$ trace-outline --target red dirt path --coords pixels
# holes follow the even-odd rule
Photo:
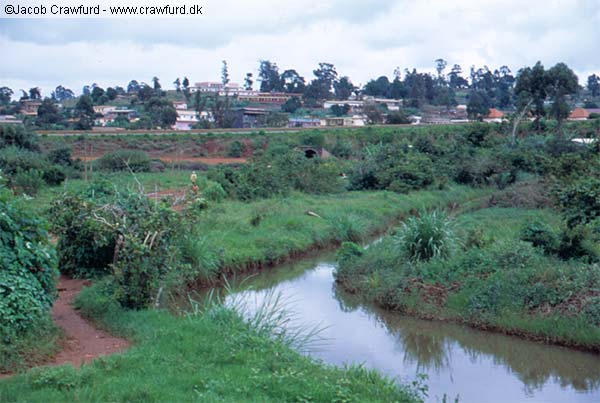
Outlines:
[[[76,366],[89,362],[98,357],[108,355],[122,351],[131,345],[127,340],[113,337],[101,330],[93,326],[81,317],[75,310],[72,305],[74,299],[80,293],[84,286],[89,285],[88,281],[70,279],[62,276],[58,284],[59,296],[53,307],[52,316],[56,324],[64,330],[67,339],[63,349],[48,365],[55,366],[69,364]]]

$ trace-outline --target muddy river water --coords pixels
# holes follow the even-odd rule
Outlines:
[[[452,402],[457,397],[464,402],[600,402],[600,355],[592,354],[472,329],[464,326],[420,320],[385,311],[360,302],[354,297],[337,288],[334,281],[335,257],[331,252],[263,272],[242,281],[242,290],[226,297],[230,300],[243,300],[250,310],[264,303],[265,299],[278,295],[289,310],[294,312],[293,325],[317,326],[321,329],[318,342],[307,353],[330,364],[340,365],[353,363],[376,369],[390,377],[409,383],[424,375],[428,391],[427,401],[441,401],[445,394]]]

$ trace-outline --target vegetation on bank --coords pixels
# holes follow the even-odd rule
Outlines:
[[[121,308],[108,291],[112,287],[104,282],[87,289],[78,298],[77,304],[84,316],[91,317],[111,332],[132,339],[136,345],[125,353],[95,360],[92,364],[76,369],[70,366],[35,369],[23,375],[2,381],[0,389],[0,401],[28,401],[32,402],[65,401],[214,401],[240,402],[245,401],[278,402],[312,401],[409,402],[422,400],[416,389],[398,386],[396,382],[381,377],[378,373],[359,367],[338,368],[317,362],[293,350],[285,337],[274,338],[265,323],[244,321],[239,312],[216,304],[203,311],[193,312],[182,317],[160,310],[127,311]]]
[[[419,218],[414,218],[378,243],[365,249],[350,243],[345,244],[339,254],[340,265],[336,273],[336,280],[343,287],[385,308],[433,319],[452,320],[479,327],[600,352],[600,323],[598,313],[600,289],[600,232],[591,228],[589,237],[584,239],[576,235],[564,234],[557,247],[570,254],[553,254],[544,249],[545,241],[554,242],[548,234],[558,233],[562,225],[560,217],[548,210],[515,208],[490,208],[462,215],[451,221],[441,213],[425,213]],[[545,228],[539,229],[542,221]]]

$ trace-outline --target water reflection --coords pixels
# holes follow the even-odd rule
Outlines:
[[[513,337],[479,331],[458,325],[418,320],[385,311],[359,302],[357,298],[338,289],[333,282],[333,255],[325,255],[317,259],[307,260],[256,275],[244,282],[244,296],[258,305],[272,288],[285,299],[295,301],[293,309],[296,313],[298,321],[310,325],[320,323],[326,328],[322,335],[329,341],[325,348],[310,354],[332,364],[361,363],[403,380],[412,380],[419,374],[427,374],[431,401],[439,400],[446,393],[452,397],[459,395],[462,401],[468,401],[600,402],[600,356],[527,341]]]

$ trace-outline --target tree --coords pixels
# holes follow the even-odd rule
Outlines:
[[[297,71],[292,69],[293,70],[287,70],[281,75],[280,79],[282,83],[285,92],[290,93],[304,93],[306,86],[305,79],[298,74]]]
[[[108,98],[105,94],[105,90],[102,88],[98,86],[94,86],[91,92],[91,98],[93,103],[97,105],[104,104],[108,99]]]
[[[370,103],[364,106],[363,111],[367,119],[367,124],[371,125],[374,124],[379,124],[383,122],[383,115],[381,110],[376,104]]]
[[[74,94],[73,91],[61,85],[60,85],[55,88],[51,95],[52,99],[53,99],[59,102],[70,99],[74,98]]]
[[[334,91],[336,99],[341,100],[346,100],[350,98],[356,89],[356,88],[352,83],[349,77],[343,76],[338,80],[334,82]]]
[[[344,116],[348,114],[351,108],[349,104],[340,105],[336,104],[331,107],[331,111],[335,116],[339,117]]]
[[[570,108],[566,101],[567,96],[577,93],[579,87],[577,75],[564,63],[559,63],[547,71],[548,94],[552,100],[552,106],[550,112],[553,117],[557,120],[558,126],[558,133],[562,135],[562,122],[569,116]]]
[[[159,81],[159,78],[155,76],[155,77],[152,78],[153,88],[155,94],[160,95],[162,87]]]
[[[138,93],[140,89],[140,85],[138,81],[136,80],[131,80],[128,84],[127,89],[127,93],[131,94],[134,93]]]
[[[282,111],[285,112],[290,113],[294,113],[299,109],[301,108],[302,104],[300,98],[293,96],[285,102],[282,106]]]
[[[42,102],[38,109],[38,112],[36,120],[36,125],[42,127],[46,126],[60,123],[63,119],[57,106],[51,99],[47,98],[42,101]]]
[[[452,67],[450,74],[448,74],[449,80],[450,85],[453,89],[468,88],[469,84],[467,80],[462,77],[462,69],[460,65],[456,64]]]
[[[313,84],[316,90],[316,93],[319,100],[326,100],[331,98],[331,91],[333,84],[337,79],[338,74],[333,64],[329,63],[319,63],[319,67],[315,70],[313,72],[316,78],[311,84]]]
[[[467,106],[467,113],[470,118],[480,120],[489,115],[490,107],[489,103],[489,99],[485,92],[479,91],[474,91],[469,95],[469,100]]]
[[[139,99],[143,102],[147,102],[149,100],[154,96],[157,95],[153,89],[148,85],[144,83],[142,83],[139,87],[138,92],[137,94]]]
[[[224,59],[222,62],[222,74],[221,76],[223,85],[226,86],[229,84],[230,80],[229,75],[227,62]]]
[[[177,94],[178,93],[181,92],[181,81],[178,77],[173,83],[176,89]]]
[[[259,81],[261,81],[260,92],[268,92],[283,91],[283,85],[280,78],[279,71],[276,63],[273,63],[267,60],[261,60],[259,68]]]
[[[34,87],[29,90],[29,98],[33,100],[37,100],[41,99],[41,91],[39,87]]]
[[[544,103],[547,97],[548,79],[543,65],[538,61],[533,68],[528,67],[520,69],[517,75],[515,89],[515,94],[517,98],[517,103],[520,110],[529,104],[529,110],[535,117],[538,128],[540,119],[545,115]]]
[[[0,104],[3,105],[9,104],[11,101],[12,95],[14,94],[12,90],[8,87],[0,87]]]
[[[244,89],[248,91],[252,91],[253,87],[253,82],[254,84],[253,78],[253,74],[251,73],[247,73],[245,78],[244,81]]]
[[[177,112],[170,101],[164,98],[155,96],[148,100],[145,106],[146,111],[150,117],[154,126],[158,126],[165,128],[172,126],[177,121]]]
[[[78,119],[76,126],[77,129],[82,130],[88,130],[92,128],[94,123],[95,113],[93,107],[93,103],[91,97],[88,95],[82,95],[79,99],[75,107],[75,114]]]
[[[118,95],[118,91],[114,88],[110,87],[108,87],[106,91],[106,96],[110,102],[116,99]]]
[[[593,97],[595,97],[600,95],[600,77],[595,74],[593,74],[588,77],[587,82],[587,88]]]
[[[188,78],[186,77],[185,76],[182,82],[183,92],[186,99],[189,103],[190,97],[190,83]]]
[[[440,58],[435,61],[436,65],[436,69],[438,77],[438,82],[441,83],[445,83],[444,72],[447,66],[447,62],[444,59]]]
[[[386,97],[390,90],[390,84],[389,80],[387,76],[382,76],[377,79],[369,81],[365,86],[363,92],[367,95],[377,97]]]

